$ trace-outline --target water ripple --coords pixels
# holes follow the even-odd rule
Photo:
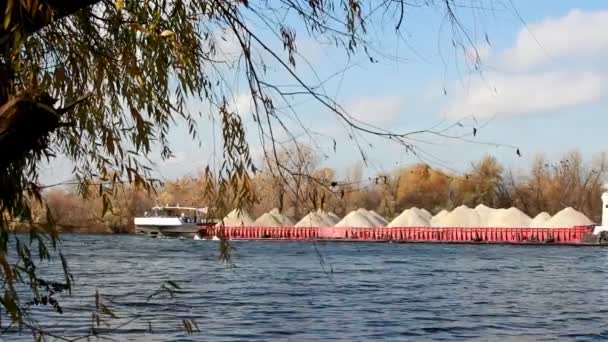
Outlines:
[[[65,235],[62,249],[70,261],[77,285],[72,296],[60,298],[66,314],[59,315],[42,308],[35,308],[39,322],[53,332],[70,336],[78,336],[89,332],[97,287],[117,312],[117,323],[125,322],[118,330],[97,330],[117,340],[126,341],[295,341],[336,340],[340,341],[401,340],[543,341],[562,340],[591,341],[608,339],[607,315],[608,311],[608,253],[603,248],[438,245],[317,243],[320,259],[313,244],[290,242],[235,242],[234,266],[230,267],[219,262],[217,244],[210,242],[182,240],[157,240],[131,236],[101,236]],[[166,280],[173,280],[181,286],[174,297],[147,298]],[[182,328],[182,319],[194,319],[202,330],[199,334],[187,335]],[[12,341],[31,340],[28,334],[11,332],[7,339]],[[137,321],[126,324],[133,315],[141,316]]]

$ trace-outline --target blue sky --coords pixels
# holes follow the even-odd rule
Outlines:
[[[297,47],[301,54],[296,71],[304,79],[314,83],[316,75],[323,80],[340,70],[349,69],[324,83],[325,90],[358,119],[398,132],[405,132],[436,127],[447,127],[461,120],[465,127],[456,126],[450,133],[471,133],[473,127],[479,127],[479,132],[473,141],[517,146],[524,155],[518,158],[513,148],[426,136],[419,137],[430,142],[418,144],[434,166],[461,171],[486,154],[493,155],[514,171],[527,168],[533,156],[540,152],[553,159],[572,149],[580,150],[587,159],[605,150],[604,127],[608,126],[608,118],[604,112],[608,101],[608,68],[605,64],[608,53],[608,6],[605,1],[540,1],[513,1],[512,6],[495,6],[494,11],[478,11],[474,15],[468,10],[461,10],[463,22],[471,34],[483,65],[481,74],[467,68],[467,54],[454,50],[450,42],[450,28],[441,25],[442,16],[432,9],[414,10],[406,14],[404,42],[396,37],[391,26],[372,26],[369,37],[373,56],[380,62],[371,64],[364,54],[349,58],[340,50],[306,37],[303,31],[298,32]],[[362,161],[359,151],[333,114],[310,99],[293,99],[299,117],[307,127],[322,134],[314,137],[301,136],[299,142],[318,145],[323,165],[342,170]],[[162,178],[167,179],[195,173],[203,167],[219,160],[213,153],[212,124],[203,118],[200,122],[201,146],[189,139],[181,125],[172,131],[171,142],[176,158],[165,161],[157,160],[156,170]],[[417,157],[404,151],[404,147],[371,137],[363,150],[370,160],[365,171],[370,174],[419,161]],[[243,84],[234,89],[234,103],[249,128],[249,139],[254,156],[258,162],[262,151],[248,109],[248,95]],[[42,182],[69,179],[70,163],[60,158],[43,169]],[[284,73],[278,71],[268,76],[277,82],[290,81]],[[197,108],[205,106],[194,101],[189,106]],[[337,140],[337,151],[333,152],[333,139]],[[221,154],[217,141],[215,151]],[[269,37],[266,32],[259,32],[264,37]],[[482,0],[480,4],[493,4]]]

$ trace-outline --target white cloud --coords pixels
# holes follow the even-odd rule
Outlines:
[[[556,59],[579,57],[592,57],[598,54],[608,54],[608,11],[587,12],[579,10],[572,10],[567,15],[557,18],[551,18],[521,29],[518,35],[514,46],[502,53],[502,64],[508,67],[520,69],[525,69],[538,66]]]
[[[378,96],[376,97],[361,97],[346,104],[345,107],[348,113],[355,118],[366,123],[374,125],[384,125],[390,123],[396,119],[400,114],[404,104],[403,98],[398,96]]]
[[[253,110],[253,102],[251,97],[248,93],[246,94],[240,94],[235,97],[233,101],[235,101],[231,105],[231,109],[233,110],[242,117],[246,117],[250,115]]]
[[[453,91],[447,105],[442,112],[448,117],[457,118],[473,115],[477,117],[527,115],[555,112],[563,109],[591,103],[603,98],[608,86],[608,73],[600,67],[600,63],[592,63],[600,56],[608,56],[608,11],[586,12],[579,10],[573,10],[561,17],[545,19],[520,30],[512,46],[502,51],[480,51],[484,63],[502,71],[484,72],[482,80],[475,80],[464,90],[461,85],[457,91]],[[470,53],[464,58],[471,59]]]
[[[601,98],[605,87],[603,78],[593,73],[571,73],[547,72],[545,73],[506,76],[498,74],[486,74],[488,81],[484,82],[479,81],[472,85],[470,92],[463,90],[456,93],[445,114],[449,117],[458,118],[473,115],[479,118],[496,116],[502,116],[543,113],[592,102]]]

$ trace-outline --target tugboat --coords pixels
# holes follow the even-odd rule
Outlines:
[[[178,205],[174,206],[167,205],[154,207],[142,217],[134,217],[135,233],[145,235],[157,238],[176,237],[193,238],[202,227],[214,225],[216,222],[208,218],[208,208],[182,207]]]

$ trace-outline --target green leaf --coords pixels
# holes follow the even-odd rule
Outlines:
[[[10,24],[11,20],[11,16],[10,12],[5,14],[3,24],[4,29],[7,30]]]

